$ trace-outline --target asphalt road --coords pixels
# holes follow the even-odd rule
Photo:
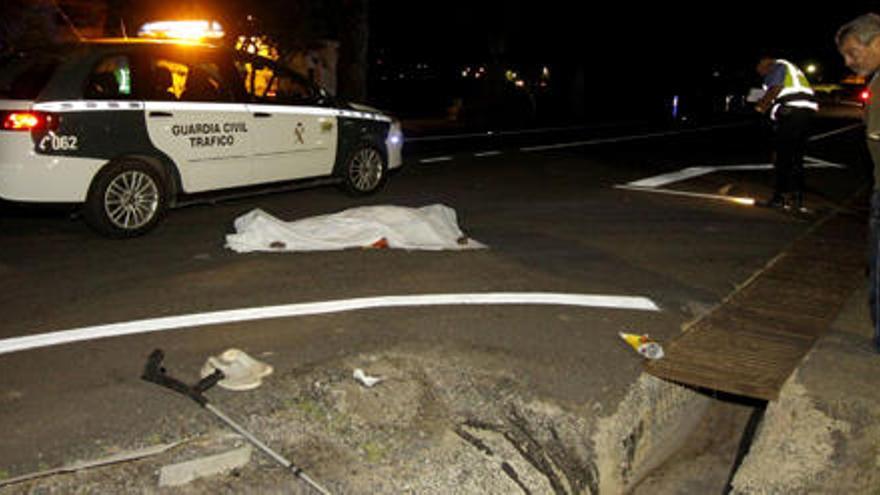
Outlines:
[[[753,125],[671,131],[632,124],[597,129],[416,141],[407,147],[406,165],[378,196],[353,200],[330,186],[173,210],[156,232],[133,241],[99,239],[79,221],[59,212],[5,207],[0,213],[0,339],[109,323],[220,310],[370,296],[436,293],[534,291],[640,296],[654,300],[661,312],[550,306],[486,306],[383,309],[207,326],[90,341],[0,355],[0,469],[9,476],[91,455],[107,445],[137,445],[174,417],[192,415],[193,406],[160,393],[138,379],[146,356],[155,346],[164,348],[172,367],[192,379],[206,357],[233,346],[267,358],[280,372],[318,367],[338,357],[409,345],[448,350],[475,348],[510,357],[522,377],[545,396],[572,403],[616,402],[640,370],[640,360],[618,340],[617,331],[646,332],[662,340],[674,336],[684,323],[721,300],[804,231],[828,209],[840,204],[868,181],[856,129],[812,141],[808,155],[847,168],[812,168],[807,175],[807,205],[817,213],[806,219],[714,198],[682,196],[663,191],[623,190],[615,186],[688,168],[767,163],[769,154],[764,135]],[[295,254],[236,254],[224,248],[224,235],[232,232],[233,219],[257,207],[289,220],[365,205],[384,204],[418,206],[441,202],[457,210],[462,230],[491,249],[465,252],[415,252],[372,250]],[[726,169],[663,185],[662,189],[709,195],[766,197],[771,179],[770,171]],[[817,123],[816,136],[849,125],[850,121],[828,120]]]

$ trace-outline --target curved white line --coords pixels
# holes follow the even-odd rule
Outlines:
[[[333,313],[376,308],[448,305],[516,304],[557,305],[660,311],[652,300],[641,297],[532,292],[512,293],[484,293],[438,294],[372,297],[238,309],[140,320],[17,337],[0,340],[0,354],[96,339],[200,326],[278,318]]]

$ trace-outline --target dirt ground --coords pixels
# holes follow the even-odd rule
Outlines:
[[[317,369],[271,377],[258,393],[210,392],[220,409],[241,421],[250,432],[282,453],[334,493],[448,493],[453,486],[463,493],[594,493],[597,482],[590,441],[598,406],[549,402],[535,395],[509,369],[505,356],[459,350],[454,355],[426,349],[396,349],[387,353],[347,358]],[[5,488],[11,493],[125,493],[129,492],[206,494],[227,493],[297,493],[303,485],[255,449],[250,463],[239,469],[176,488],[159,488],[158,473],[163,466],[234,449],[243,445],[243,439],[228,433],[206,413],[193,406],[191,418],[168,418],[167,428],[147,440],[155,445],[180,439],[181,425],[187,425],[186,441],[164,453],[146,459],[34,480]],[[352,369],[361,368],[385,380],[369,389],[352,379]]]

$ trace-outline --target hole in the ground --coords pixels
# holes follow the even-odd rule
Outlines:
[[[708,390],[695,390],[701,394],[713,399],[705,414],[680,447],[668,459],[642,479],[629,493],[636,495],[659,495],[688,493],[729,494],[734,475],[748,452],[767,405],[765,401]]]

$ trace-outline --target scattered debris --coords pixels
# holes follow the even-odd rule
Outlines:
[[[11,478],[0,480],[0,487],[16,484],[36,479],[64,473],[76,472],[99,467],[104,467],[109,465],[138,460],[158,455],[163,453],[188,441],[184,440],[165,444],[156,445],[137,450],[118,453],[111,456],[93,460],[85,461],[79,461],[64,466],[31,473]]]
[[[389,248],[389,244],[387,238],[383,237],[373,243],[369,246],[367,247],[374,249],[385,249]]]
[[[160,470],[159,487],[182,486],[197,479],[215,475],[243,467],[250,461],[252,450],[250,444],[231,451],[216,455],[203,457],[180,463],[165,466]]]
[[[220,370],[225,377],[217,383],[223,388],[236,391],[250,390],[260,386],[263,378],[273,373],[273,367],[257,360],[240,350],[236,349],[228,349],[218,356],[209,357],[201,370],[201,377],[205,378],[213,374],[216,370]]]
[[[192,385],[187,384],[169,375],[163,365],[164,353],[161,349],[155,349],[149,356],[140,379],[150,382],[186,396],[208,411],[278,463],[294,476],[303,481],[323,495],[327,495],[330,493],[290,461],[266,445],[210,403],[204,393],[225,378],[222,369],[216,369],[209,375]]]
[[[641,355],[648,359],[656,360],[664,357],[664,352],[662,346],[651,338],[646,334],[640,335],[620,332],[619,334],[622,339]]]
[[[354,369],[353,378],[366,387],[370,388],[384,380],[384,378],[366,375],[362,369],[358,368]]]

